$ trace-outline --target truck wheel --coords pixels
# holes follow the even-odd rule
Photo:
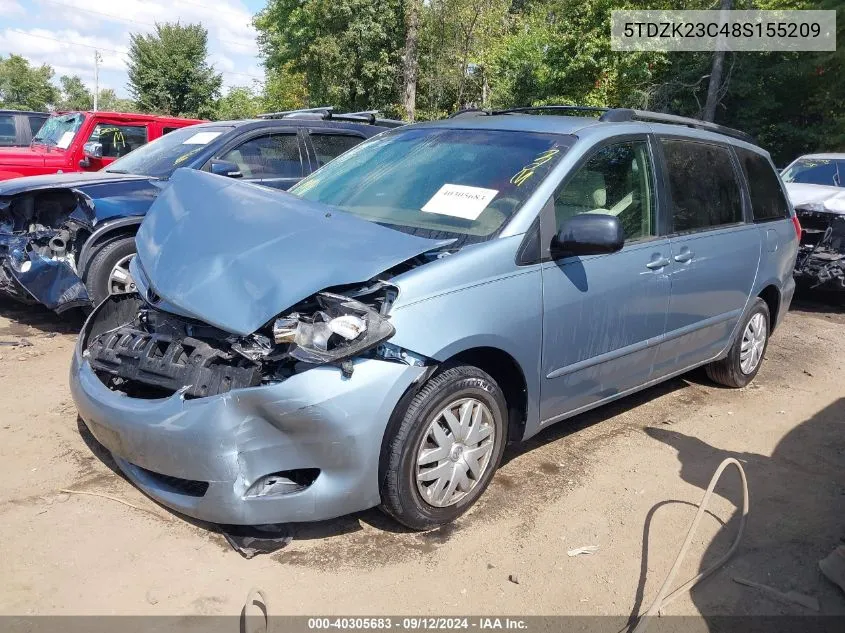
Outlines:
[[[505,444],[507,406],[502,391],[493,378],[476,367],[465,365],[450,368],[432,377],[412,399],[399,424],[387,433],[381,484],[382,510],[409,528],[416,530],[428,530],[453,521],[471,507],[487,487],[501,459]]]
[[[768,343],[770,328],[770,315],[768,306],[764,300],[757,297],[738,330],[738,335],[727,355],[724,359],[717,361],[706,366],[706,372],[709,378],[715,382],[729,387],[738,388],[744,387],[753,380],[760,368]]]
[[[86,286],[94,304],[97,305],[111,294],[121,294],[135,291],[136,287],[134,281],[129,273],[129,262],[136,252],[134,236],[114,240],[106,244],[95,253],[88,268],[86,276]]]

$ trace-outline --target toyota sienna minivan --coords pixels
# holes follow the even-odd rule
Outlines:
[[[82,420],[130,479],[155,500],[193,517],[227,525],[321,520],[377,506],[405,525],[422,531],[452,521],[473,505],[490,484],[507,443],[524,441],[547,426],[700,366],[719,384],[742,388],[758,373],[771,335],[786,312],[794,291],[792,275],[800,230],[769,155],[741,132],[689,119],[619,108],[595,114],[561,107],[461,113],[450,119],[402,127],[377,135],[330,162],[286,193],[200,171],[178,170],[150,209],[136,237],[137,254],[129,268],[138,292],[107,297],[88,318],[72,359],[71,389]]]

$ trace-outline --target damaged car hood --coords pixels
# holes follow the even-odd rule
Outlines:
[[[81,188],[92,185],[110,184],[121,181],[149,181],[150,177],[139,175],[121,174],[99,171],[97,172],[89,172],[41,175],[16,178],[0,182],[0,196],[8,196],[40,189],[63,188]]]
[[[147,176],[101,172],[54,174],[17,178],[0,182],[0,209],[4,202],[17,195],[46,190],[70,189],[82,193],[92,201],[93,207],[89,220],[92,225],[117,217],[136,216],[144,215],[165,184]]]
[[[788,195],[793,207],[816,203],[822,203],[832,211],[837,212],[845,213],[845,190],[839,187],[804,183],[785,183]]]
[[[137,259],[142,276],[138,286],[149,288],[148,300],[159,300],[184,314],[239,335],[250,334],[285,309],[325,288],[367,281],[382,272],[420,254],[450,243],[416,237],[366,221],[328,206],[306,201],[287,193],[189,169],[176,170],[169,183],[148,212],[136,237]]]

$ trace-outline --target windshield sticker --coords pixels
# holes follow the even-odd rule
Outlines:
[[[452,184],[447,183],[442,186],[422,208],[423,212],[432,213],[470,220],[476,220],[497,194],[499,190]]]
[[[191,150],[180,156],[174,161],[174,165],[178,165],[182,163],[195,154],[201,150],[201,148],[197,148]]]
[[[200,132],[192,135],[181,144],[185,145],[204,145],[219,136],[222,132]]]
[[[540,154],[529,164],[524,167],[516,174],[511,178],[510,182],[518,187],[532,177],[536,169],[548,162],[561,151],[558,149],[550,149]]]
[[[73,131],[65,131],[56,144],[58,148],[66,149],[70,146],[75,134]]]

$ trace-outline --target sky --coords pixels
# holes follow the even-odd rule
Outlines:
[[[91,90],[94,86],[94,58],[96,49],[100,55],[99,88],[113,88],[119,97],[129,97],[126,63],[130,32],[153,32],[155,22],[202,23],[209,33],[209,61],[223,76],[223,92],[234,86],[251,86],[264,79],[251,17],[265,5],[266,0],[0,0],[0,55],[20,54],[36,65],[47,63],[55,70],[55,83],[61,75],[78,75]]]

